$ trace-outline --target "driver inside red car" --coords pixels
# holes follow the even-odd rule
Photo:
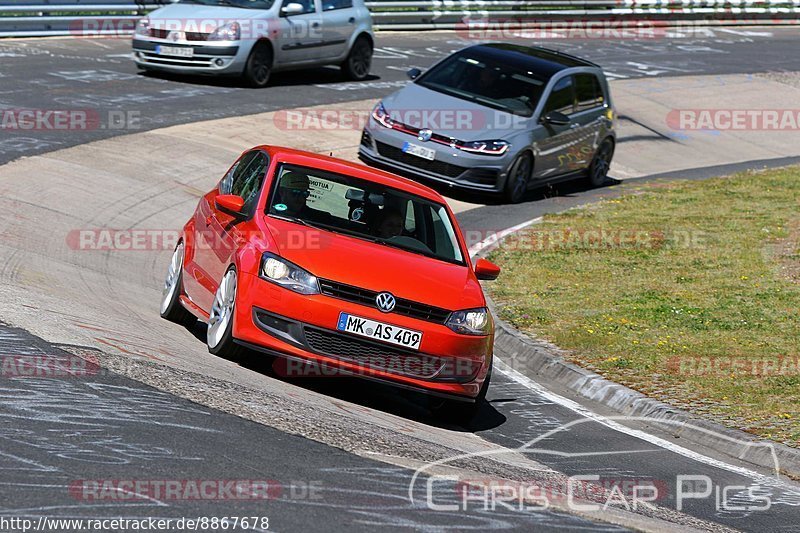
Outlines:
[[[386,209],[382,215],[377,231],[377,236],[384,239],[395,237],[402,235],[403,229],[403,217],[399,211],[391,209]]]
[[[311,193],[310,188],[310,182],[308,176],[297,172],[288,171],[280,179],[278,191],[279,195],[275,207],[282,204],[283,209],[279,209],[279,213],[290,216],[299,218],[304,220],[324,222],[328,221],[332,216],[328,213],[311,207],[306,204]]]

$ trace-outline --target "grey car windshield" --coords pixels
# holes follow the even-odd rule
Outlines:
[[[465,51],[452,56],[437,65],[418,79],[416,83],[429,89],[518,115],[531,116],[540,98],[546,83],[524,68],[505,64]]]
[[[231,7],[258,9],[270,9],[274,3],[274,0],[180,0],[180,3],[187,4],[194,4]]]

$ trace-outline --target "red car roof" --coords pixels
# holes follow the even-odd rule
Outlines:
[[[332,157],[306,151],[271,145],[262,145],[255,148],[263,150],[268,153],[270,157],[282,162],[291,163],[306,166],[359,178],[402,190],[445,205],[447,201],[433,189],[406,178],[378,169]]]

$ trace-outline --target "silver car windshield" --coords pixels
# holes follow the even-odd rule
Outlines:
[[[454,55],[435,66],[415,82],[422,86],[452,96],[482,104],[492,108],[523,116],[531,116],[540,98],[546,83],[531,72],[517,67],[490,61],[466,51]]]
[[[267,210],[269,216],[331,232],[347,235],[382,245],[456,264],[464,265],[464,259],[454,225],[445,206],[404,191],[349,176],[301,166],[282,164],[277,171]]]
[[[274,3],[274,0],[180,0],[179,3],[188,4],[194,4],[218,6],[257,9],[270,9]]]

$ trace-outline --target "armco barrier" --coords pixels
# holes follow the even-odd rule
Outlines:
[[[391,30],[452,29],[469,22],[491,20],[517,23],[523,25],[551,24],[555,21],[644,21],[667,25],[684,23],[737,25],[756,24],[796,24],[800,19],[800,0],[486,0],[457,0],[401,1],[367,1],[376,29]],[[77,0],[0,0],[0,37],[31,37],[81,34],[82,28],[89,28],[92,35],[131,31],[136,20],[151,10],[171,2],[171,0],[109,0],[99,1]]]

